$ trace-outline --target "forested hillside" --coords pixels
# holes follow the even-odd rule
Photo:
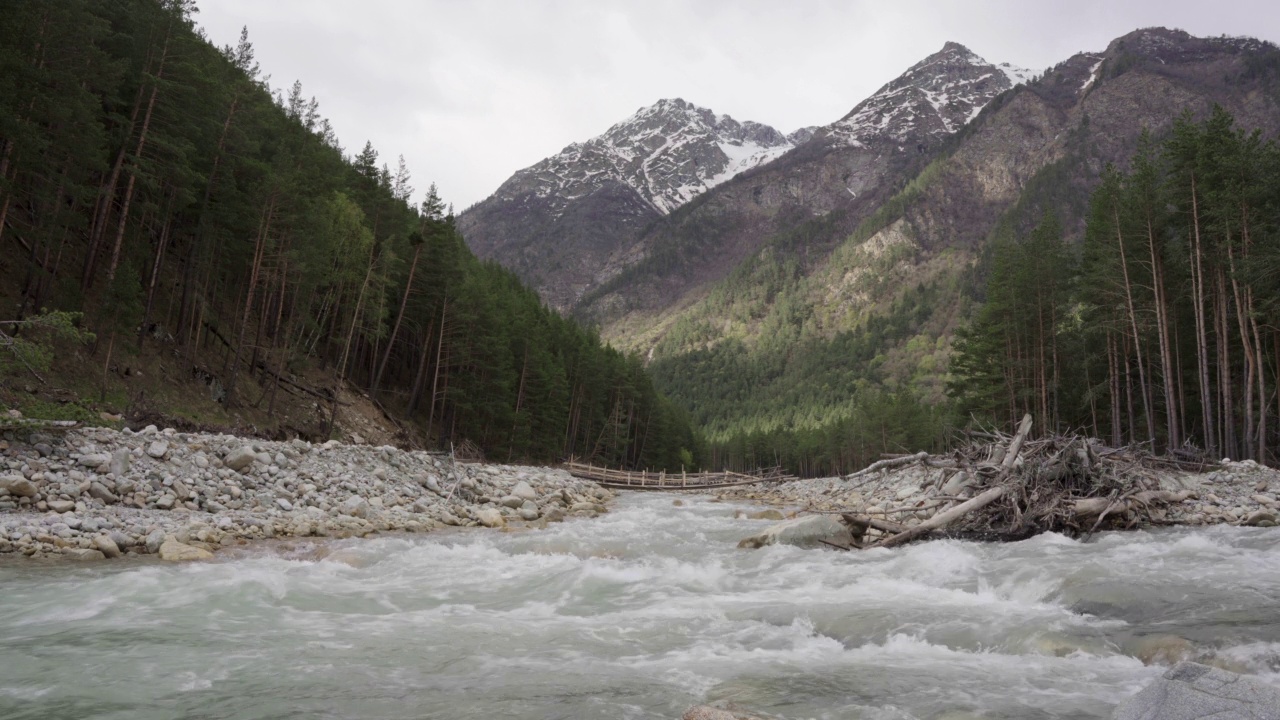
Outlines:
[[[1176,30],[1149,28],[1119,38],[1101,53],[1081,53],[992,100],[981,113],[936,149],[930,162],[871,209],[853,204],[795,220],[708,289],[669,301],[669,308],[645,318],[633,314],[605,330],[647,351],[657,386],[687,408],[708,434],[712,456],[737,468],[781,461],[794,471],[811,474],[850,472],[889,453],[940,449],[949,437],[948,428],[974,422],[973,405],[954,405],[946,390],[956,331],[972,319],[986,298],[985,283],[997,265],[995,249],[1032,234],[1047,214],[1057,220],[1065,255],[1060,265],[1041,257],[1040,293],[1059,280],[1059,292],[1072,292],[1069,268],[1083,253],[1091,196],[1109,164],[1127,169],[1139,145],[1161,146],[1185,111],[1199,124],[1221,106],[1245,133],[1260,130],[1260,144],[1280,131],[1280,49],[1251,38],[1197,38]],[[1245,434],[1258,435],[1259,375],[1252,375],[1254,430],[1248,434],[1241,411],[1249,372],[1242,347],[1216,360],[1225,339],[1209,342],[1205,367],[1213,384],[1222,367],[1232,367],[1230,403],[1215,383],[1209,390],[1222,406],[1219,415],[1239,415],[1235,441],[1223,436],[1222,422],[1212,418],[1214,440],[1186,430],[1200,411],[1201,400],[1175,400],[1179,413],[1177,440],[1242,456]],[[1227,242],[1203,248],[1226,274],[1220,279],[1206,269],[1203,288],[1208,337],[1239,322],[1234,307],[1251,303],[1263,337],[1259,289],[1237,302],[1231,285]],[[1148,414],[1138,387],[1161,382],[1158,347],[1143,347],[1141,364],[1131,350],[1135,415],[1121,402],[1126,442],[1129,417],[1145,439],[1144,416],[1164,413],[1163,402],[1153,400]],[[1047,420],[1094,430],[1091,415],[1079,416],[1073,407]],[[1139,337],[1155,330],[1155,320],[1134,295]],[[691,203],[689,212],[727,198],[732,182]],[[1181,378],[1201,372],[1194,355],[1182,355]],[[1194,324],[1178,326],[1177,342],[1194,342]],[[1086,380],[1094,383],[1094,401],[1104,374],[1094,368]],[[1051,395],[1077,392],[1050,379]],[[1277,187],[1260,169],[1261,188]],[[1254,247],[1263,240],[1260,228],[1251,228]],[[1108,421],[1095,426],[1111,440]],[[1262,367],[1252,338],[1253,367]],[[1121,374],[1126,357],[1112,353]],[[1268,383],[1270,407],[1275,407],[1274,387]],[[984,421],[1009,417],[976,413]],[[1033,312],[1020,304],[1007,313]],[[709,218],[707,236],[718,228]]]
[[[508,272],[471,256],[435,188],[414,208],[410,173],[402,160],[393,171],[370,145],[348,154],[299,82],[286,93],[271,91],[245,34],[237,47],[214,48],[197,29],[191,0],[16,0],[5,4],[0,39],[0,320],[28,320],[47,311],[72,311],[96,338],[87,348],[63,342],[48,374],[17,366],[0,389],[0,403],[55,412],[139,409],[165,395],[164,386],[199,387],[202,394],[157,409],[181,415],[186,409],[271,434],[328,435],[339,407],[337,386],[351,382],[419,429],[434,445],[470,440],[496,459],[552,460],[571,454],[614,465],[679,468],[697,448],[689,423],[655,391],[640,362],[603,345],[597,336],[549,311]],[[309,426],[287,425],[276,416],[285,401],[310,403]]]
[[[1031,411],[1050,428],[1083,428],[1115,445],[1145,442],[1157,449],[1203,448],[1210,456],[1270,460],[1280,436],[1277,372],[1280,368],[1280,147],[1239,126],[1219,107],[1206,120],[1180,117],[1167,140],[1157,145],[1147,138],[1125,169],[1108,168],[1093,194],[1083,246],[1078,254],[1064,244],[1060,222],[1048,216],[1029,235],[999,237],[983,304],[972,324],[958,334],[951,389],[962,413],[1004,423]]]

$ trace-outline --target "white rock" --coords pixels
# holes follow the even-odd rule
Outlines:
[[[93,542],[96,548],[107,558],[116,558],[121,556],[122,552],[113,539],[105,535],[99,535],[94,538]]]
[[[229,468],[238,472],[241,472],[252,465],[257,459],[256,454],[252,447],[248,446],[242,446],[226,454],[223,459],[224,465]]]
[[[495,528],[503,527],[506,523],[505,519],[497,509],[490,507],[484,507],[477,511],[475,515],[477,520],[486,527]]]
[[[167,538],[158,551],[161,560],[177,562],[212,559],[213,555],[208,551],[181,543],[172,538]]]
[[[783,544],[803,546],[821,546],[823,541],[843,545],[851,544],[852,537],[848,527],[833,515],[810,515],[772,525],[760,534],[745,539],[738,544],[742,548],[758,548],[775,544]]]

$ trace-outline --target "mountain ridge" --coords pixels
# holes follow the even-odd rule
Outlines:
[[[460,215],[459,227],[478,256],[499,261],[531,283],[551,305],[565,312],[580,307],[585,297],[654,253],[653,229],[673,221],[672,214],[710,191],[817,144],[816,156],[847,145],[873,152],[922,152],[954,132],[1027,71],[990,64],[958,43],[947,43],[832,124],[801,128],[785,136],[770,127],[748,121],[740,122],[677,98],[661,100],[640,110],[593,139],[571,144],[559,153],[517,172],[488,198]],[[875,126],[858,127],[849,119],[859,112],[876,119]],[[856,181],[845,189],[855,196],[866,183]],[[905,103],[893,99],[905,91],[913,96]]]

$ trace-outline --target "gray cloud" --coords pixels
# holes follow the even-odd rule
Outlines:
[[[246,24],[260,63],[276,88],[301,80],[306,94],[315,96],[349,151],[371,140],[389,166],[403,152],[420,190],[437,181],[442,196],[460,209],[484,198],[512,173],[575,142],[598,134],[639,108],[664,97],[679,97],[740,119],[765,122],[783,131],[835,121],[863,98],[950,39],[960,42],[988,60],[1042,69],[1079,51],[1102,50],[1111,39],[1142,26],[1163,25],[1202,35],[1251,35],[1274,41],[1280,38],[1280,16],[1269,1],[1244,2],[1078,0],[1072,3],[1005,0],[946,2],[919,0],[540,0],[414,1],[405,0],[206,0],[197,19],[217,45],[232,43]]]

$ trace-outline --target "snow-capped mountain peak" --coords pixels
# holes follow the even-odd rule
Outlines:
[[[900,145],[913,144],[923,145],[957,131],[974,118],[995,97],[1015,85],[1027,82],[1036,73],[1005,63],[998,65],[991,64],[959,43],[947,42],[941,50],[927,57],[860,103],[841,120],[819,131],[819,135],[834,143],[861,147],[878,140],[886,140]]]
[[[533,188],[536,195],[561,206],[598,189],[608,182],[619,182],[632,188],[659,212],[665,215],[698,195],[744,171],[770,161],[795,146],[795,142],[769,126],[749,121],[742,122],[678,98],[661,100],[634,113],[598,137],[570,145],[557,154],[519,172],[498,190],[497,196],[514,196]]]

